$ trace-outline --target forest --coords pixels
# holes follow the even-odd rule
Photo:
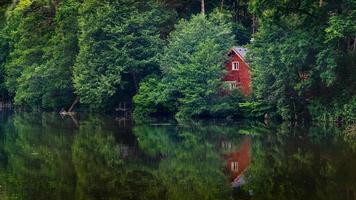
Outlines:
[[[128,102],[134,108],[134,117],[163,116],[174,116],[178,119],[207,118],[271,118],[297,121],[307,119],[318,121],[339,121],[356,122],[356,0],[292,0],[276,1],[254,0],[73,0],[0,0],[0,101],[11,101],[16,108],[44,111],[58,111],[69,108],[73,102],[80,101],[75,110],[86,112],[114,112],[120,102]],[[227,58],[226,52],[233,46],[245,46],[248,50],[247,58],[252,76],[252,94],[246,97],[237,89],[228,94],[221,95],[220,91],[223,86],[222,77],[225,72],[223,66]]]

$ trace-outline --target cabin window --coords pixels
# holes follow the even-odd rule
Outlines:
[[[239,62],[232,62],[232,70],[237,71],[239,70]]]
[[[236,161],[232,161],[231,164],[231,171],[238,171],[238,162]]]
[[[230,90],[236,89],[237,88],[237,84],[236,81],[225,81],[226,87]]]
[[[232,143],[228,141],[222,141],[222,147],[226,149],[232,149]]]

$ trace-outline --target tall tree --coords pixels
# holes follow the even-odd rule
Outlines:
[[[48,45],[48,41],[54,29],[53,25],[54,11],[48,6],[47,2],[39,1],[26,1],[19,1],[9,13],[9,18],[7,24],[7,34],[11,35],[10,46],[11,50],[5,66],[6,72],[6,85],[10,93],[15,96],[15,103],[22,104],[41,105],[39,97],[41,96],[41,88],[42,84],[40,76],[42,75],[35,70],[44,62],[43,56],[45,52],[44,48]]]
[[[82,103],[89,105],[94,108],[100,107],[121,88],[134,87],[136,88],[139,80],[149,71],[154,71],[156,67],[156,55],[161,51],[163,43],[160,37],[160,31],[168,17],[167,13],[160,7],[152,1],[138,1],[124,0],[112,1],[106,0],[102,1],[90,0],[85,0],[81,6],[79,19],[81,32],[79,41],[80,51],[74,69],[74,85],[76,93],[80,96]]]
[[[5,73],[4,69],[5,63],[5,61],[8,55],[9,51],[8,37],[6,35],[4,30],[6,26],[6,11],[11,1],[9,0],[4,1],[0,2],[0,100],[6,98],[7,96],[7,91],[4,83],[5,79],[4,73]]]
[[[205,15],[205,0],[201,0],[201,14],[204,15]]]
[[[71,98],[72,89],[71,76],[71,68],[74,63],[77,52],[77,9],[79,4],[72,0],[64,0],[60,2],[54,1],[47,1],[34,0],[30,1],[19,1],[10,12],[7,28],[7,33],[12,36],[10,41],[11,47],[10,55],[5,67],[6,69],[6,84],[8,89],[14,96],[15,104],[48,109],[53,109],[68,105]]]
[[[73,66],[79,51],[78,44],[78,9],[80,5],[76,0],[63,0],[58,4],[54,4],[56,7],[56,15],[54,20],[55,26],[55,30],[49,41],[49,45],[45,49],[44,57],[46,61],[41,65],[39,69],[41,72],[44,83],[42,97],[42,108],[55,109],[69,106],[73,99],[73,84],[72,80],[73,72]]]
[[[231,24],[227,22],[228,17],[221,13],[216,12],[207,17],[203,15],[197,15],[192,17],[189,21],[185,20],[181,20],[169,37],[168,44],[160,61],[162,76],[161,78],[149,78],[147,83],[142,83],[140,93],[135,97],[136,109],[136,113],[152,112],[161,107],[172,112],[179,111],[175,114],[179,118],[190,118],[190,117],[209,113],[216,102],[219,89],[222,85],[221,78],[223,74],[223,65],[226,53],[234,42],[231,30]]]

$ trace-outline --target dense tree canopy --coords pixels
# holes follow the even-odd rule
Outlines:
[[[9,10],[7,14],[7,23],[4,30],[8,44],[3,44],[3,48],[9,45],[8,52],[2,51],[6,58],[4,57],[6,77],[5,83],[10,94],[14,96],[15,104],[20,105],[36,106],[48,109],[53,109],[68,104],[71,100],[72,93],[71,68],[75,60],[78,49],[77,44],[77,18],[76,20],[78,4],[76,1],[66,0],[58,4],[39,1],[22,1]]]
[[[58,110],[69,107],[74,99],[80,99],[82,109],[112,111],[119,106],[119,102],[126,102],[130,105],[135,95],[134,105],[137,115],[157,113],[174,114],[179,117],[188,118],[195,116],[242,116],[249,117],[280,116],[285,119],[296,120],[308,117],[318,120],[343,120],[355,121],[356,105],[355,60],[356,38],[356,4],[354,0],[329,1],[317,0],[276,1],[254,0],[216,0],[206,1],[203,8],[201,0],[148,0],[105,0],[101,1],[87,0],[80,1],[70,0],[23,0],[15,1],[5,0],[0,3],[0,100],[12,100],[16,106],[49,110]],[[252,98],[242,104],[240,94],[234,94],[230,97],[218,94],[222,87],[223,64],[227,50],[236,45],[245,45],[249,50],[249,62],[253,78],[253,91]]]
[[[137,91],[137,85],[141,78],[149,73],[153,73],[157,68],[156,57],[164,45],[163,40],[170,26],[168,20],[174,20],[174,12],[163,9],[163,5],[159,5],[152,1],[116,1],[86,1],[80,2],[72,0],[55,1],[33,0],[23,0],[14,3],[8,2],[1,3],[0,14],[1,18],[0,31],[0,88],[2,97],[8,96],[7,91],[14,100],[15,105],[48,109],[58,109],[69,105],[74,98],[74,94],[78,95],[83,103],[95,107],[103,107],[102,103],[122,89],[130,96]]]
[[[356,27],[353,23],[356,19],[356,2],[352,0],[337,1],[312,1],[308,0],[276,2],[255,0],[250,2],[250,8],[260,19],[260,26],[250,46],[250,61],[252,68],[254,91],[257,98],[263,99],[277,106],[279,112],[285,119],[295,119],[299,116],[304,116],[309,113],[316,117],[320,116],[323,109],[327,110],[331,107],[336,107],[332,114],[333,119],[342,113],[343,117],[355,119],[355,115],[351,116],[349,109],[355,113],[355,94],[356,82],[354,78],[355,72],[355,37]],[[344,108],[345,103],[351,105]],[[340,105],[334,105],[335,101]]]
[[[86,0],[81,6],[79,19],[81,32],[80,39],[80,51],[74,69],[74,86],[83,103],[99,106],[115,93],[119,87],[124,87],[125,83],[125,76],[131,77],[130,84],[136,88],[140,77],[149,71],[154,71],[156,67],[156,57],[162,48],[163,42],[160,38],[160,29],[165,23],[168,18],[168,14],[150,2],[122,0],[118,1],[98,1]]]

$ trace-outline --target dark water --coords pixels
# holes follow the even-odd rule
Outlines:
[[[131,126],[130,122],[107,116],[81,116],[74,119],[67,117],[63,119],[56,114],[34,114],[26,113],[7,115],[0,113],[0,200],[16,199],[33,200],[86,200],[103,199],[107,200],[126,199],[145,199],[149,200],[162,199],[182,200],[217,199],[289,199],[327,199],[350,200],[356,199],[356,126],[337,128],[331,125],[290,128],[289,124],[267,125],[256,122],[232,123],[206,123],[200,122],[176,125],[162,124],[151,124]]]

